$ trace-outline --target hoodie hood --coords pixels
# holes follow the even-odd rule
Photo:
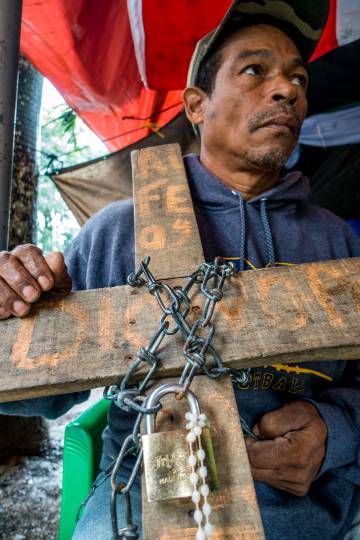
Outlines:
[[[262,266],[276,266],[276,254],[271,223],[267,210],[279,210],[283,207],[287,208],[305,200],[310,194],[309,180],[299,172],[293,172],[288,174],[283,178],[279,180],[278,184],[269,190],[246,202],[240,193],[225,186],[222,181],[211,173],[202,165],[198,156],[190,155],[184,159],[195,208],[206,210],[209,213],[219,211],[224,213],[223,223],[227,222],[229,227],[234,231],[234,218],[230,218],[231,210],[235,208],[237,213],[237,223],[239,230],[238,249],[239,271],[245,270],[248,256],[248,236],[255,233],[257,237],[263,238],[262,257]],[[225,218],[226,211],[230,219]]]
[[[229,208],[237,204],[234,198],[234,191],[224,185],[221,180],[206,169],[201,163],[198,155],[192,154],[184,158],[185,166],[188,174],[189,182],[194,202],[201,205],[219,209],[220,207]],[[278,208],[287,204],[306,200],[310,194],[310,186],[309,179],[303,175],[299,170],[288,174],[279,180],[278,184],[267,191],[247,202],[248,205],[259,206],[261,200],[265,198],[269,209],[274,207]]]
[[[338,230],[343,230],[346,224],[326,210],[307,202],[310,192],[309,180],[299,172],[292,172],[281,178],[277,184],[269,190],[246,202],[239,193],[226,187],[220,179],[208,171],[201,163],[198,156],[193,154],[185,157],[184,161],[206,259],[211,261],[217,256],[233,260],[239,270],[253,269],[282,264],[292,264],[345,257],[348,251],[347,240],[340,240]],[[347,230],[340,238],[351,236],[351,232]]]

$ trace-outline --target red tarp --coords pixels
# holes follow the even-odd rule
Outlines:
[[[160,127],[169,122],[181,110],[181,89],[185,86],[187,67],[196,42],[219,23],[232,0],[87,0],[24,0],[21,42],[22,53],[55,85],[68,103],[99,136],[107,145],[110,150],[118,150],[143,138],[150,133],[149,124],[154,123]],[[331,0],[331,13],[325,34],[316,52],[316,56],[360,37],[360,2],[356,0]]]

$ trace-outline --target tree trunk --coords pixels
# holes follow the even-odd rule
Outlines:
[[[19,63],[19,73],[18,96],[16,116],[15,147],[14,154],[12,188],[10,221],[9,250],[21,243],[32,243],[35,239],[35,215],[37,184],[37,179],[39,156],[38,146],[39,134],[39,119],[41,104],[43,77],[24,57],[20,56]]]
[[[38,144],[39,124],[43,79],[41,75],[24,57],[20,57],[19,66],[18,99],[17,103],[15,141],[11,203],[9,245],[9,250],[19,244],[35,242],[35,214],[38,170],[37,166],[39,154],[37,150]],[[0,416],[0,458],[15,455],[37,455],[46,447],[48,432],[45,420],[39,417]]]

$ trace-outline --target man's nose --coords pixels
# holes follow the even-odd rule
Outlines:
[[[296,85],[288,79],[284,77],[279,77],[274,81],[270,92],[270,96],[272,101],[279,102],[283,102],[291,105],[295,105],[298,99],[298,93]]]

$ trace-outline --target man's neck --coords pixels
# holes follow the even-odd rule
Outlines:
[[[201,150],[200,155],[200,160],[202,164],[206,169],[217,177],[230,189],[241,193],[244,200],[248,201],[258,196],[267,191],[277,184],[279,180],[279,175],[277,172],[261,171],[254,168],[247,167],[246,164],[238,168],[232,167],[232,163],[226,163],[226,160],[215,160],[205,151]]]

